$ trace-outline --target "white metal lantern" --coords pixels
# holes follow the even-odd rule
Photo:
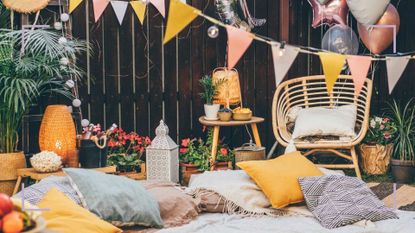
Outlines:
[[[179,183],[179,157],[178,159],[179,148],[177,144],[169,137],[169,130],[166,124],[161,120],[159,125],[156,129],[156,136],[153,140],[150,146],[146,148],[147,180],[166,181],[170,181],[175,183]]]

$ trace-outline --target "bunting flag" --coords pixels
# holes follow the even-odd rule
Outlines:
[[[367,56],[348,56],[347,58],[347,62],[350,69],[354,84],[355,88],[355,95],[359,95],[362,88],[367,77],[368,72],[371,64],[371,57]]]
[[[149,0],[149,1],[159,12],[162,16],[164,19],[165,17],[165,1],[163,0]]]
[[[282,49],[280,49],[280,44],[278,43],[273,43],[271,46],[274,65],[274,69],[276,85],[277,87],[282,80],[283,80],[286,75],[292,64],[296,58],[299,52],[299,49],[292,46],[287,46],[287,45]]]
[[[323,71],[325,75],[327,89],[329,93],[332,93],[336,81],[341,72],[342,69],[345,63],[345,56],[341,54],[332,53],[324,52],[318,52],[323,67]]]
[[[226,26],[227,33],[228,37],[228,69],[232,69],[243,55],[253,41],[253,36],[248,32],[244,30],[240,29],[230,26]]]
[[[122,25],[123,20],[125,16],[128,5],[128,2],[122,1],[110,1],[111,4],[118,20],[119,24]]]
[[[70,0],[69,3],[69,13],[72,13],[80,4],[83,0]]]
[[[399,57],[389,57],[386,59],[386,63],[388,79],[389,93],[391,94],[395,86],[399,80],[403,73],[409,61],[410,56],[403,56]]]
[[[180,0],[171,0],[169,10],[169,14],[167,22],[167,26],[165,34],[163,43],[165,44],[181,31],[197,17],[200,12],[199,10],[181,2]]]
[[[93,6],[95,22],[97,22],[105,10],[109,3],[109,0],[93,0]]]
[[[145,15],[146,11],[146,6],[148,6],[140,1],[131,1],[130,3],[141,24],[144,24]]]

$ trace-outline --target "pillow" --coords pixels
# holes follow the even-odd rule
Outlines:
[[[142,181],[141,182],[146,189],[157,201],[159,205],[160,209],[160,214],[164,224],[164,227],[171,227],[180,226],[188,223],[198,216],[200,211],[199,206],[199,201],[195,199],[191,196],[187,194],[174,183],[166,182]]]
[[[111,175],[92,170],[72,168],[67,168],[63,170],[69,177],[74,188],[77,191],[83,206],[101,218],[118,226],[124,226],[141,225],[151,227],[162,227],[162,222],[160,215],[159,207],[157,202],[144,188],[139,182],[122,176]]]
[[[78,205],[62,193],[55,188],[51,188],[46,194],[43,199],[39,202],[38,207],[41,208],[46,208],[50,210],[46,211],[42,211],[42,215],[46,221],[47,229],[54,232],[69,233],[78,232],[82,231],[82,233],[115,233],[122,232],[122,230],[100,219],[92,213]]]
[[[71,185],[69,179],[64,176],[51,176],[41,180],[40,182],[24,188],[24,200],[30,203],[30,204],[37,205],[48,191],[53,187],[54,187],[75,202],[76,204],[81,205],[81,201],[78,195]],[[21,199],[23,198],[23,191],[21,191],[14,196]]]
[[[384,205],[367,186],[364,182],[357,178],[345,176],[333,175],[328,176],[314,177],[305,177],[298,179],[307,204],[308,208],[324,227],[332,229],[338,227],[354,223],[363,220],[377,221],[395,218],[399,217],[391,210],[385,207]]]
[[[298,203],[305,200],[298,182],[298,177],[311,176],[319,176],[323,175],[319,168],[306,158],[299,152],[293,152],[288,154],[283,155],[271,160],[259,161],[246,161],[237,163],[237,165],[247,173],[256,183],[260,187],[271,203],[273,208],[283,208],[290,204]]]
[[[295,122],[295,127],[292,136],[293,139],[301,138],[309,136],[330,136],[351,137],[355,137],[355,127],[357,111],[356,106],[352,105],[345,105],[340,107],[331,109],[327,108],[321,107],[306,108],[299,111],[297,118]]]

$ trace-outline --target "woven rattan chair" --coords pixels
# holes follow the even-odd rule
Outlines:
[[[295,141],[294,144],[298,150],[304,150],[304,156],[312,155],[319,152],[332,153],[340,157],[351,161],[353,164],[319,164],[319,166],[327,168],[346,168],[355,169],[356,175],[361,178],[355,146],[362,141],[366,133],[368,127],[370,103],[372,91],[372,81],[367,78],[359,95],[356,95],[353,82],[351,76],[340,76],[336,82],[332,93],[328,94],[325,83],[325,78],[322,74],[317,76],[307,76],[289,80],[279,85],[275,93],[272,105],[272,115],[273,131],[277,141],[286,148],[291,139],[291,133],[287,125],[289,110],[296,106],[304,108],[317,107],[321,106],[326,107],[332,107],[353,104],[357,106],[357,117],[356,126],[357,132],[356,137],[349,141],[324,140],[320,140],[312,142],[308,141]]]

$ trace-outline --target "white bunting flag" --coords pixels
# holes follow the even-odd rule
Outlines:
[[[387,71],[388,79],[389,93],[391,94],[395,86],[399,80],[403,73],[409,61],[410,57],[411,56],[402,56],[400,57],[387,57],[386,62]]]
[[[280,44],[279,43],[275,43],[271,45],[272,52],[274,65],[274,70],[275,76],[276,86],[278,86],[285,76],[295,60],[299,52],[299,49],[295,47],[287,45],[284,46],[284,48],[280,48]]]
[[[126,12],[129,2],[123,1],[110,1],[111,4],[118,20],[119,24],[121,25],[125,16]]]

